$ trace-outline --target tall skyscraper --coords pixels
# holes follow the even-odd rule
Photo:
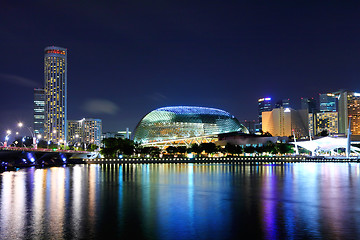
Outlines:
[[[34,130],[36,137],[39,133],[42,137],[44,134],[44,129],[45,109],[45,98],[44,89],[40,88],[35,88],[34,91],[34,104],[33,102],[34,110]]]
[[[360,93],[358,93],[350,91],[341,91],[334,94],[338,96],[339,122],[339,133],[343,133],[346,134],[348,127],[349,119],[351,116],[351,127],[350,127],[353,137],[354,138],[359,138],[353,135],[360,135]]]
[[[309,113],[316,113],[317,111],[317,107],[316,100],[313,98],[301,98],[301,109],[307,109]]]
[[[45,94],[45,113],[44,136],[45,140],[55,142],[65,142],[67,138],[67,49],[55,46],[45,47],[44,64]]]
[[[259,123],[263,122],[262,121],[262,112],[266,111],[270,111],[274,108],[272,108],[272,103],[271,98],[261,98],[259,99],[258,100],[258,115]]]
[[[262,112],[263,118],[262,128],[263,132],[268,132],[274,136],[292,136],[294,132],[297,137],[304,136],[308,136],[308,124],[307,126],[308,118],[308,114],[307,110],[296,110],[289,108],[285,108],[282,107],[278,108],[274,108],[272,111]]]
[[[326,93],[324,94],[320,94],[319,98],[320,102],[320,112],[336,112],[337,110],[336,104],[337,102],[337,97],[332,93]]]
[[[282,108],[280,107],[286,108],[290,108],[290,99],[284,99],[277,101],[275,104],[275,108]]]

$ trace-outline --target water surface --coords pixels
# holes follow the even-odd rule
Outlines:
[[[280,165],[181,164],[80,165],[40,169],[32,168],[0,173],[0,239],[106,239],[132,238],[139,239],[360,239],[360,165],[355,163],[297,163]]]

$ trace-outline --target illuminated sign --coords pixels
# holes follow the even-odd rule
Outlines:
[[[353,95],[357,97],[359,97],[360,95],[360,93],[354,93]]]
[[[65,51],[61,50],[51,49],[53,50],[46,50],[45,53],[48,54],[52,53],[57,54],[65,55]]]
[[[266,101],[270,101],[272,99],[270,98],[262,98],[258,100],[259,102]]]
[[[290,108],[286,108],[285,107],[284,112],[291,112]]]

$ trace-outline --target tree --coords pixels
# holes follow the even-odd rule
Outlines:
[[[323,136],[324,137],[329,135],[329,131],[326,129],[325,129],[320,132],[320,136]]]
[[[192,152],[196,153],[198,155],[202,153],[200,152],[204,151],[202,149],[198,144],[194,143],[195,144],[192,144],[190,149],[191,151]]]
[[[256,152],[260,154],[264,152],[265,152],[265,148],[262,146],[257,146],[255,149]]]
[[[244,149],[244,152],[247,153],[254,153],[255,151],[255,146],[254,148],[251,144],[250,146],[246,146]]]
[[[225,152],[231,154],[232,154],[232,155],[237,153],[237,147],[234,145],[230,143],[227,143],[225,147]]]
[[[185,154],[187,150],[186,146],[178,146],[177,148],[177,152],[181,154],[182,155],[184,155]]]
[[[120,154],[129,156],[134,154],[135,150],[135,144],[132,140],[128,139],[114,138],[107,138],[102,141],[105,146],[101,151],[101,154],[105,155],[105,157],[110,157],[114,158],[118,156]]]
[[[290,144],[284,143],[277,143],[275,147],[277,151],[278,152],[282,154],[291,153],[293,152],[292,146]]]
[[[214,143],[201,143],[200,146],[201,149],[207,153],[210,154],[217,152],[218,148],[217,147]]]
[[[173,146],[170,146],[165,149],[167,153],[171,154],[175,154],[177,152],[177,148]]]
[[[275,154],[277,153],[277,149],[275,148],[275,144],[273,142],[269,141],[263,146],[263,151],[268,153]]]

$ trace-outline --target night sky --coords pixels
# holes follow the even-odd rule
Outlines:
[[[158,1],[77,1],[25,1],[21,3],[4,0],[0,5],[0,94],[2,101],[0,109],[0,138],[7,128],[14,129],[18,120],[31,127],[33,120],[33,88],[44,86],[43,65],[44,47],[53,45],[68,48],[68,119],[99,118],[103,120],[103,132],[123,130],[128,126],[132,132],[140,119],[147,113],[157,108],[172,105],[188,105],[220,108],[234,114],[240,121],[257,119],[257,99],[261,97],[271,97],[275,100],[289,98],[293,107],[298,109],[301,97],[317,97],[321,93],[341,89],[360,90],[360,3],[348,1],[175,1],[170,0]]]

